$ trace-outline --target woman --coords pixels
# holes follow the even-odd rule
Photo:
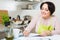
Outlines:
[[[28,36],[31,30],[35,27],[35,32],[41,35],[41,36],[45,36],[57,34],[60,34],[60,25],[58,19],[54,16],[53,15],[53,14],[55,10],[55,5],[51,2],[43,2],[40,7],[41,11],[41,16],[40,14],[36,16],[35,15],[35,19],[34,17],[28,26],[24,31],[23,34],[26,36]]]

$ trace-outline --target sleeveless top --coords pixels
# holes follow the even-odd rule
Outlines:
[[[54,27],[50,24],[51,25],[47,25],[40,23],[39,27],[38,25],[37,33],[40,34],[44,31],[50,30],[49,31],[55,30],[54,29]],[[52,21],[51,22],[52,24]]]

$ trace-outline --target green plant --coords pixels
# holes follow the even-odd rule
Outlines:
[[[9,16],[5,14],[2,14],[2,19],[4,26],[5,24],[5,22],[9,22]]]

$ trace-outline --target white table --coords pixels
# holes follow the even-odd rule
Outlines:
[[[60,35],[56,35],[43,37],[32,37],[38,35],[36,34],[31,34],[27,37],[20,37],[16,39],[13,40],[60,40]]]
[[[43,37],[33,37],[35,34],[31,34],[27,37],[19,37],[13,40],[60,40],[60,35],[56,35]],[[36,35],[37,35],[38,34],[36,34]]]

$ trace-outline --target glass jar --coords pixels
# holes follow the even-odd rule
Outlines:
[[[6,28],[5,34],[6,34],[5,38],[7,39],[5,40],[13,40],[14,36],[13,38],[13,29],[9,24]]]

